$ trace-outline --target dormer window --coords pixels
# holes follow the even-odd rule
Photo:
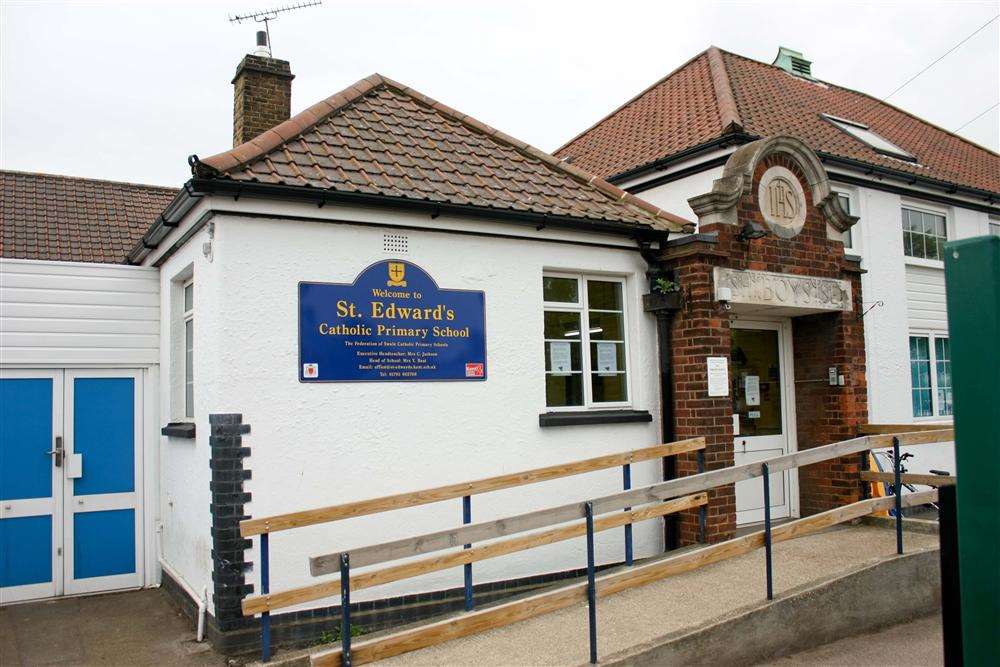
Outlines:
[[[916,162],[916,157],[871,130],[867,125],[825,114],[820,114],[823,118],[840,129],[867,145],[878,153],[905,161]]]

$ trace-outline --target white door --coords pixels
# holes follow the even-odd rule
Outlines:
[[[0,378],[0,594],[1,602],[105,591],[142,586],[143,566],[142,497],[142,371],[124,370],[47,370],[43,371],[4,371]]]
[[[732,327],[731,375],[733,403],[734,455],[736,465],[754,462],[788,453],[791,449],[789,406],[793,404],[790,399],[790,325],[785,322],[758,322],[738,321]],[[737,482],[736,489],[737,525],[764,521],[764,493],[762,479],[756,478]],[[793,471],[783,471],[770,474],[770,502],[772,519],[790,517],[793,509]]]

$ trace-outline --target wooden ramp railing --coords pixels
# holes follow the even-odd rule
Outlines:
[[[902,553],[901,508],[935,501],[937,490],[901,495],[897,448],[953,440],[950,427],[898,433],[869,435],[746,464],[630,489],[627,465],[633,462],[704,449],[704,439],[697,438],[599,458],[405,494],[242,522],[241,531],[244,536],[261,535],[261,595],[243,600],[244,615],[261,614],[264,660],[270,656],[269,615],[272,610],[340,594],[342,614],[342,647],[314,654],[313,665],[337,665],[367,662],[522,620],[588,599],[593,610],[598,595],[604,596],[764,547],[768,597],[772,597],[771,545],[869,514],[894,508],[897,519],[897,552]],[[339,572],[339,578],[275,593],[268,592],[267,539],[270,532],[460,497],[467,509],[470,495],[624,465],[624,491],[579,502],[473,524],[466,511],[464,526],[311,557],[310,570],[315,577]],[[765,525],[762,531],[671,558],[666,558],[596,577],[592,546],[595,532],[626,526],[626,563],[631,567],[631,523],[707,505],[707,490],[751,478],[763,478]],[[868,499],[773,528],[771,524],[768,481],[771,473],[861,453],[862,477],[873,474],[866,470],[869,450],[894,447],[897,461],[894,496]],[[350,636],[349,591],[396,581],[459,565],[466,566],[466,614],[353,645]],[[477,611],[471,609],[471,563],[585,535],[588,543],[587,581]],[[359,573],[352,569],[446,550],[451,552]],[[592,661],[596,661],[596,622],[591,614],[590,642]],[[538,529],[532,533],[485,544],[478,543]]]
[[[581,524],[473,548],[472,543],[554,525],[583,517],[581,512],[561,512],[562,520],[554,521],[549,510],[478,524],[471,524],[471,500],[474,495],[523,486],[621,466],[625,493],[631,489],[631,464],[692,452],[697,454],[699,470],[703,468],[705,440],[699,437],[599,457],[389,496],[242,521],[239,528],[243,537],[260,536],[260,595],[244,599],[242,606],[244,616],[261,615],[262,660],[270,659],[270,611],[340,594],[342,599],[344,636],[350,641],[348,603],[350,589],[371,587],[463,564],[466,611],[473,608],[472,563],[571,538],[587,532]],[[452,530],[311,558],[310,567],[314,576],[340,571],[341,578],[270,594],[269,535],[275,532],[438,502],[462,497],[464,530]],[[596,522],[595,531],[625,526],[625,563],[632,565],[632,523],[696,507],[700,509],[702,526],[707,496],[701,495],[632,511],[627,502],[615,508],[628,512]],[[350,569],[446,549],[461,546],[462,551],[351,576]],[[670,498],[652,494],[639,494],[638,505]]]

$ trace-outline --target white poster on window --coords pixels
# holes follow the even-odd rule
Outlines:
[[[617,365],[617,351],[615,343],[598,342],[596,345],[597,349],[597,368],[599,376],[611,376],[616,374],[618,370]]]
[[[550,355],[551,371],[553,375],[562,376],[570,375],[572,370],[571,359],[571,343],[567,342],[550,342]]]
[[[710,397],[719,396],[729,396],[728,362],[728,357],[707,357],[708,394]]]
[[[760,405],[760,387],[759,376],[751,375],[744,376],[744,389],[746,404],[748,406],[756,406]]]

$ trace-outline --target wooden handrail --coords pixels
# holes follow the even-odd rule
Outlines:
[[[372,587],[437,571],[501,556],[577,537],[586,534],[586,525],[580,521],[574,524],[442,555],[369,572],[353,574],[350,579],[352,591]],[[321,583],[244,599],[242,605],[243,615],[248,616],[340,594],[340,577]],[[599,532],[707,504],[707,494],[701,493],[627,512],[601,517],[594,522],[594,531]],[[338,571],[340,564],[332,564],[324,560],[317,569],[313,562],[312,575],[317,576]]]
[[[771,473],[829,460],[871,449],[891,447],[893,438],[898,438],[901,445],[916,445],[949,440],[954,437],[951,429],[889,435],[866,436],[803,450],[765,460],[679,478],[593,499],[594,514],[601,514],[707,490],[720,486],[762,476],[762,463],[767,463]],[[577,502],[505,518],[473,524],[318,556],[310,560],[327,559],[338,563],[341,553],[349,552],[352,567],[360,567],[428,553],[553,525],[582,518],[585,512],[585,502]]]
[[[914,484],[934,487],[949,486],[957,483],[957,477],[951,476],[928,474],[904,473],[900,475],[902,484]],[[894,484],[894,472],[861,471],[860,478],[863,481]]]
[[[859,427],[858,431],[860,435],[877,435],[939,430],[951,428],[951,424],[941,423],[936,424],[866,424]]]
[[[352,664],[364,664],[524,620],[574,605],[586,599],[587,582],[580,582],[505,603],[353,644],[351,654]],[[760,531],[677,556],[651,562],[597,577],[597,594],[603,597],[753,551],[764,546],[764,532]],[[780,542],[807,535],[837,524],[894,507],[895,497],[883,497],[858,502],[772,528],[772,542]],[[342,664],[340,647],[311,655],[311,664],[315,667],[338,667]],[[937,501],[937,490],[931,490],[901,496],[902,506],[907,507]]]
[[[244,520],[240,524],[241,536],[246,537],[377,513],[530,484],[638,462],[671,456],[705,448],[705,438],[699,437],[611,455],[502,475],[412,492],[271,516]]]

